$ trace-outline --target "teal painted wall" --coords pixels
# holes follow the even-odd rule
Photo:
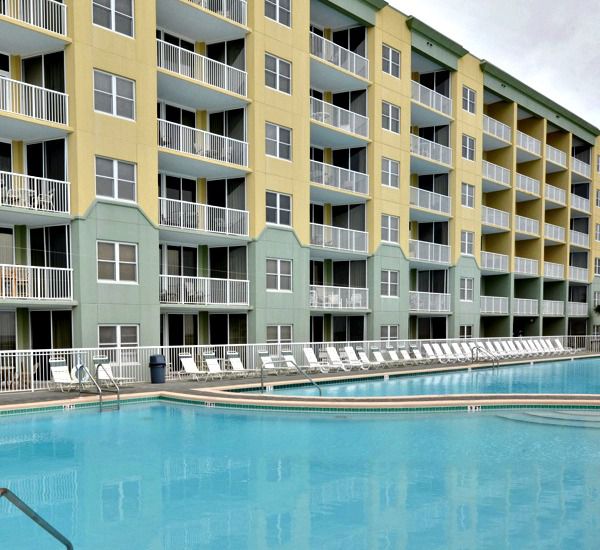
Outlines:
[[[461,256],[457,265],[449,270],[448,283],[448,292],[452,293],[451,304],[451,314],[448,320],[448,337],[455,338],[460,337],[459,329],[460,325],[472,325],[473,329],[472,333],[474,337],[479,336],[480,314],[480,288],[481,276],[479,268],[474,258],[472,257]],[[460,301],[460,278],[473,278],[473,302]]]

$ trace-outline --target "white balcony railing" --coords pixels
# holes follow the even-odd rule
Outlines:
[[[569,266],[569,280],[577,282],[588,282],[589,278],[589,271],[587,268],[583,268],[574,266]]]
[[[560,188],[547,184],[545,186],[545,199],[554,203],[566,205],[566,191]]]
[[[589,248],[589,235],[585,233],[574,230],[570,230],[570,244],[573,245]]]
[[[222,16],[235,22],[243,25],[247,24],[247,0],[186,0],[186,1],[199,6],[207,10]]]
[[[540,181],[534,178],[529,177],[519,173],[517,173],[516,184],[516,188],[522,191],[538,195],[540,194]]]
[[[249,302],[249,281],[247,280],[168,275],[160,275],[160,302],[166,304],[214,305],[224,305],[247,306]]]
[[[517,274],[537,276],[538,274],[538,260],[528,258],[516,257],[514,259],[514,270]]]
[[[513,315],[538,315],[538,300],[534,299],[513,298]]]
[[[501,122],[486,115],[483,115],[483,131],[488,134],[492,135],[502,140],[507,142],[511,142],[511,127]]]
[[[429,88],[413,80],[411,83],[411,94],[412,100],[444,114],[448,116],[452,116],[452,99]]]
[[[321,247],[329,249],[359,253],[368,253],[368,234],[367,232],[320,224],[312,223],[310,225],[311,234],[310,237],[311,246]]]
[[[543,300],[542,305],[542,315],[555,316],[563,316],[565,308],[564,307],[564,301],[550,300]]]
[[[587,302],[567,302],[567,316],[588,316],[588,306]]]
[[[551,162],[562,167],[567,168],[567,155],[562,151],[546,143],[546,159]]]
[[[534,219],[518,215],[515,215],[515,231],[522,232],[532,234],[539,235],[539,221]]]
[[[510,215],[508,212],[485,206],[482,206],[481,217],[481,222],[488,225],[492,225],[504,228],[508,230],[510,229]]]
[[[248,144],[242,141],[164,120],[158,119],[158,146],[207,159],[225,162],[242,166],[248,166]]]
[[[509,303],[508,297],[494,296],[480,296],[480,313],[483,314],[504,315],[508,315]]]
[[[69,213],[70,209],[70,182],[35,177],[16,173],[0,171],[0,206],[23,208],[42,212]]]
[[[309,307],[313,308],[328,309],[361,310],[368,309],[368,288],[361,288],[315,285],[310,285],[309,300]]]
[[[66,37],[67,31],[67,6],[63,3],[53,0],[2,0],[0,3],[0,15],[8,17],[42,29],[62,35]]]
[[[578,174],[583,176],[587,178],[591,178],[591,165],[579,159],[572,157],[572,170]]]
[[[363,194],[369,194],[369,175],[365,173],[355,171],[311,160],[310,163],[310,182],[323,185],[333,188]]]
[[[502,272],[508,272],[509,259],[508,255],[501,254],[483,251],[481,251],[481,269],[497,271]]]
[[[68,125],[68,98],[67,94],[4,77],[0,77],[0,110],[47,122],[55,123],[64,125]]]
[[[452,161],[452,150],[451,148],[435,142],[426,139],[414,134],[411,134],[410,139],[411,153],[423,157],[427,158],[451,167]]]
[[[505,185],[510,185],[511,179],[510,175],[511,171],[503,167],[484,160],[482,162],[482,168],[483,178],[491,181]]]
[[[516,136],[516,141],[518,147],[531,153],[540,157],[541,153],[541,141],[521,131],[517,131]]]
[[[570,198],[572,208],[589,213],[590,211],[590,203],[589,199],[580,196],[573,193],[571,193]]]
[[[563,227],[548,223],[544,223],[544,234],[545,238],[556,241],[563,242],[565,241],[566,231]]]
[[[169,199],[160,197],[160,224],[163,226],[236,236],[248,236],[248,225],[249,215],[248,211],[221,207],[204,204]]]
[[[61,300],[72,300],[72,269],[68,268],[40,267],[21,265],[12,265],[2,264],[0,268],[0,299],[7,300],[38,300],[42,301]]]
[[[369,63],[368,59],[364,57],[338,45],[331,41],[311,32],[310,39],[311,54],[332,64],[348,71],[360,77],[368,79],[369,75]]]
[[[311,97],[310,101],[311,119],[328,125],[340,130],[359,135],[368,139],[369,131],[369,118],[359,114],[313,97]]]
[[[544,264],[544,277],[548,278],[559,279],[564,279],[564,264],[557,263],[545,261]]]
[[[193,52],[157,39],[157,63],[158,67],[223,90],[245,96],[247,88],[247,73],[244,71]]]
[[[410,239],[409,242],[409,255],[410,259],[427,262],[443,264],[449,264],[450,260],[450,246],[441,244],[424,241],[414,240]]]
[[[419,312],[450,312],[450,302],[451,295],[447,293],[433,293],[429,292],[409,291],[409,307],[410,311]]]
[[[450,215],[451,211],[451,199],[449,196],[437,193],[411,186],[410,189],[410,204],[422,208]]]

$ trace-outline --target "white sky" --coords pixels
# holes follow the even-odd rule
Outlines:
[[[408,15],[413,15],[458,43],[478,58],[487,60],[596,126],[600,128],[600,0],[387,0],[391,5]]]

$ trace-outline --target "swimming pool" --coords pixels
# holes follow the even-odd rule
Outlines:
[[[548,362],[491,368],[466,370],[406,376],[391,377],[386,380],[380,378],[368,380],[347,381],[340,383],[320,384],[323,397],[365,397],[458,394],[496,394],[500,393],[523,394],[600,394],[600,359],[580,360]],[[318,396],[318,391],[313,385],[302,385],[295,387],[272,388],[275,393],[285,395]]]
[[[70,538],[78,549],[251,549],[274,548],[364,549],[563,548],[597,548],[600,532],[600,477],[599,473],[600,431],[514,421],[513,417],[485,414],[321,415],[236,412],[159,402],[124,406],[120,411],[82,410],[3,418],[0,423],[0,479]],[[53,548],[47,536],[4,501],[0,505],[0,538],[3,548]]]

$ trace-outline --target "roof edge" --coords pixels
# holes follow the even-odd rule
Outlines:
[[[436,42],[451,52],[458,57],[462,57],[468,53],[468,50],[462,46],[420,20],[413,16],[409,16],[406,21],[406,25],[413,31],[416,31]]]

